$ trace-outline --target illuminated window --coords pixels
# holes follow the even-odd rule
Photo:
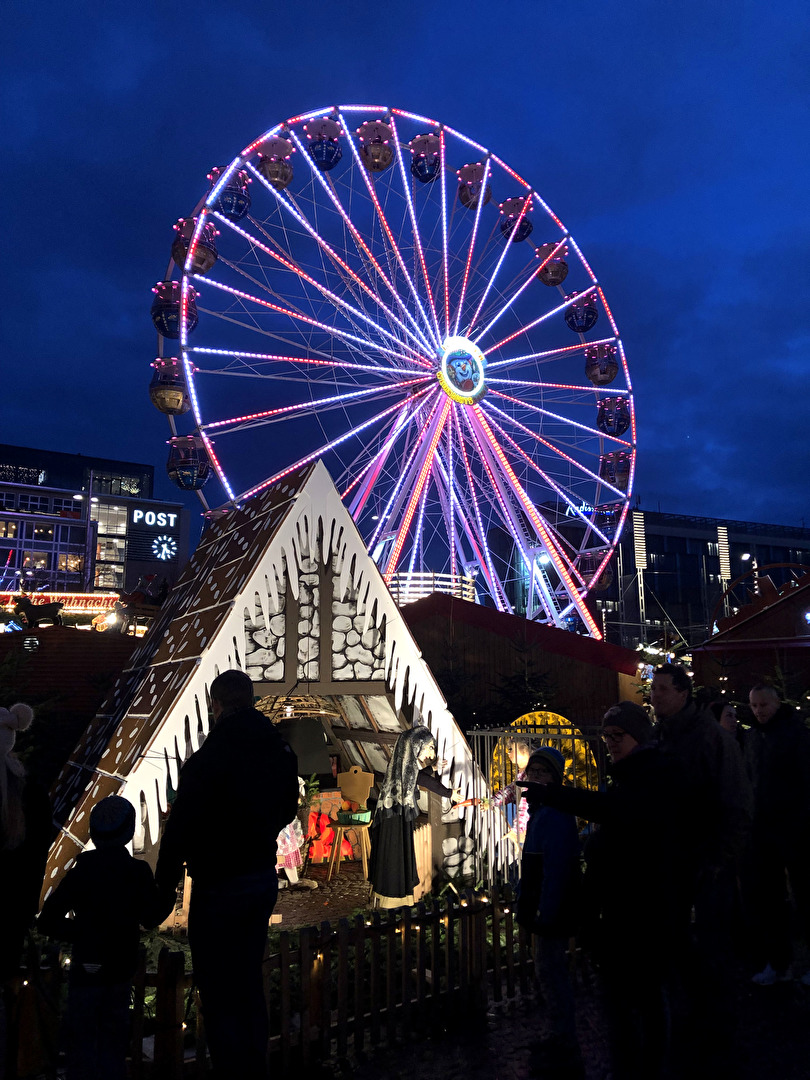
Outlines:
[[[124,540],[104,537],[100,537],[97,543],[96,554],[97,562],[120,562],[125,558],[126,544]]]
[[[15,521],[6,521],[0,520],[0,537],[7,538],[15,538],[17,535],[17,529],[18,523]]]
[[[54,526],[42,523],[36,523],[34,529],[34,539],[40,541],[48,541],[53,539],[54,535]]]
[[[13,510],[16,506],[16,496],[11,493],[4,493],[0,492],[0,508],[7,510]]]
[[[73,553],[62,553],[58,555],[58,570],[70,573],[78,573],[82,571],[84,567],[84,560],[81,555]]]
[[[124,585],[124,566],[119,564],[105,563],[96,565],[95,584],[96,588],[113,589],[123,589]]]
[[[99,535],[126,535],[127,527],[127,508],[95,503],[91,505],[90,514],[91,520],[98,521],[99,529]]]
[[[39,551],[23,551],[23,568],[30,569],[48,569],[50,564],[50,553]]]

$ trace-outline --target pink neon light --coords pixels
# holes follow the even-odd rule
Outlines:
[[[432,459],[439,441],[451,404],[450,399],[445,399],[436,427],[433,433],[414,489],[409,500],[400,530],[394,545],[384,577],[386,584],[390,582],[400,557],[416,506],[432,466]]]
[[[530,198],[526,197],[523,202],[520,213],[507,241],[503,244],[500,256],[484,291],[469,325],[474,326],[478,319],[480,313],[509,250],[509,246],[512,237],[520,225],[529,208]],[[497,319],[507,309],[535,277],[536,269],[524,285],[496,318]],[[491,325],[492,321],[475,340],[476,344]]]
[[[411,220],[413,234],[416,245],[423,277],[438,338],[441,338],[437,315],[420,236],[417,224],[415,212],[410,192],[410,188],[407,178],[403,156],[396,126],[392,116],[391,125],[394,135],[398,160],[405,194]]]
[[[609,439],[624,446],[631,446],[630,443],[616,436],[609,435],[569,418],[555,413],[536,405],[531,404],[500,391],[490,389],[492,395],[498,397],[542,415],[552,418],[580,429],[597,438]]]
[[[590,342],[578,342],[577,344],[561,348],[494,361],[488,361],[487,366],[488,372],[500,367],[511,364],[513,365],[528,361],[546,359],[552,359],[571,353],[583,352],[590,347],[602,344],[612,344],[616,339],[612,337]],[[494,348],[488,351],[493,352]]]
[[[520,328],[512,334],[487,350],[482,350],[486,355],[501,348],[522,334],[527,332],[547,319],[571,306],[574,302],[574,298],[572,298],[546,313],[525,326]],[[575,300],[580,300],[591,293],[595,291],[596,286],[592,285],[586,290],[577,294]]]
[[[250,497],[265,489],[302,466],[312,461],[361,432],[386,416],[407,405],[409,398],[405,401],[398,403],[371,418],[367,421],[336,439],[326,444],[300,459],[295,463],[239,496],[237,501],[241,501]],[[422,394],[429,392],[426,389],[417,393]]]
[[[501,582],[497,576],[491,563],[491,555],[487,545],[478,501],[475,492],[474,481],[464,440],[461,433],[459,424],[459,442],[470,492],[472,499],[479,531],[479,542],[484,554],[487,570],[490,576],[490,583],[494,597],[500,606],[500,610],[510,610],[511,606],[506,598]],[[485,457],[481,454],[481,460],[490,478],[490,482],[502,507],[504,514],[506,513],[494,482],[494,478]],[[504,516],[504,523],[508,525],[508,516]],[[473,441],[475,436],[473,431]]]
[[[449,281],[448,246],[447,217],[446,152],[444,131],[440,130],[439,136],[440,150],[440,165],[442,189],[442,220],[443,254],[444,297],[445,319],[445,334],[449,336],[450,328],[450,304]]]
[[[531,272],[524,283],[493,318],[474,340],[475,345],[479,343],[501,317],[505,314],[528,287],[534,282],[538,269],[532,266]],[[492,284],[508,249],[505,245],[497,266],[487,287],[487,291],[482,298],[475,316],[471,321],[471,325],[475,324],[487,294]],[[520,218],[515,227],[519,224]]]
[[[454,333],[458,334],[462,310],[469,278],[474,246],[477,238],[477,234],[481,213],[484,203],[484,196],[489,176],[490,159],[487,157],[479,196],[476,207],[473,230],[468,251],[460,298],[458,305]]]
[[[301,213],[276,191],[251,164],[247,162],[247,167],[254,175],[273,195],[277,200],[309,233],[319,245],[355,282],[373,301],[381,307],[388,317],[393,321],[412,339],[418,343],[421,348],[430,345],[422,334],[417,334],[406,326],[383,301],[378,292],[372,289],[338,254],[320,235]]]
[[[365,339],[328,325],[294,310],[287,309],[212,279],[205,278],[207,285],[275,311],[314,326],[325,331],[330,334],[361,345],[366,349],[371,343]],[[397,359],[413,360],[411,356],[403,356],[379,344],[375,344],[375,348],[380,352],[393,356]],[[193,276],[198,277],[203,278],[199,275]]]
[[[219,421],[205,425],[205,430],[210,431],[224,426],[289,414],[301,411],[307,411],[327,405],[382,394],[397,392],[400,388],[419,383],[423,383],[428,380],[420,376],[420,378],[403,381],[396,384],[382,386],[314,400]]]
[[[544,481],[574,509],[577,509],[570,499],[536,464],[510,435],[499,424],[494,424],[500,435],[504,437],[512,446],[515,451],[523,458],[530,467],[542,477]],[[584,578],[579,573],[562,547],[559,545],[558,549],[561,555],[565,560],[569,568],[579,579],[582,585],[586,584]],[[583,520],[588,520],[580,513]]]
[[[561,384],[537,381],[502,378],[491,379],[487,378],[488,385],[523,386],[552,390],[558,389],[562,390],[579,391],[587,395],[592,399],[597,390],[593,385],[567,384]],[[610,395],[623,396],[629,396],[630,391],[623,389],[610,387]],[[580,402],[580,404],[588,404],[588,402]]]
[[[406,411],[397,417],[391,431],[380,449],[343,494],[342,498],[346,497],[353,487],[362,480],[364,485],[350,507],[350,512],[356,521],[364,508],[373,487],[386,460],[392,448],[402,431],[413,418],[417,406],[414,402],[414,407],[410,410],[410,414]]]
[[[521,502],[526,513],[535,526],[569,595],[579,611],[580,615],[593,636],[598,640],[602,639],[601,633],[579,594],[577,588],[568,572],[550,535],[544,526],[534,506],[521,486],[504,453],[491,430],[481,408],[473,404],[472,408],[483,430]]]
[[[355,241],[362,249],[412,325],[419,334],[420,328],[397,291],[388,279],[379,263],[342,206],[337,196],[317,169],[299,139],[295,132],[291,132],[292,139],[309,162],[314,174],[333,203],[349,229]],[[350,144],[356,156],[357,152],[354,143],[350,141]],[[365,173],[364,167],[360,165],[361,170]]]
[[[338,296],[320,283],[296,264],[270,248],[236,224],[217,212],[213,215],[226,225],[241,235],[250,243],[294,273],[337,306],[350,312],[356,317],[371,325],[382,335],[399,345],[400,341],[394,334],[380,326],[373,319]]]
[[[607,537],[577,508],[576,504],[568,494],[520,448],[515,440],[508,434],[504,428],[493,420],[500,433],[511,443],[551,488],[570,506],[573,511],[595,531],[606,544],[610,543]],[[501,410],[489,404],[489,411],[497,414],[531,437],[537,438],[536,434],[527,427],[517,422]],[[590,474],[595,480],[599,480],[594,474]]]
[[[374,206],[381,224],[403,273],[409,285],[412,294],[426,325],[430,327],[429,321],[423,307],[417,291],[408,271],[393,234],[379,201],[373,181],[359,158],[359,152],[353,141],[350,140],[350,146],[358,166],[361,170],[365,184]],[[437,342],[439,337],[438,330],[438,325],[436,325]]]
[[[224,350],[200,347],[194,347],[188,351],[199,354],[222,356],[230,356],[241,359],[267,361],[280,361],[295,364],[306,364],[333,368],[335,367],[383,374],[387,376],[404,374],[417,376],[422,375],[421,371],[404,368],[398,368],[382,367],[378,365],[363,365],[341,360],[327,360],[305,357],[297,357],[272,354],[251,353],[234,350]],[[432,373],[424,377],[432,378]]]
[[[376,528],[367,546],[371,549],[374,547],[384,527],[390,519],[392,508],[398,499],[400,492],[417,456],[423,440],[434,418],[436,406],[433,406],[430,414],[425,421],[414,442],[412,449],[390,496]],[[434,396],[438,402],[441,392],[437,385]],[[429,395],[428,401],[432,400]]]
[[[572,237],[569,237],[568,240],[575,251],[590,277],[593,282],[597,282],[596,276],[576,243]]]

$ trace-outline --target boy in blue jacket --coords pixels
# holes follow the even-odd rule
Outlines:
[[[529,804],[529,818],[523,849],[516,918],[519,924],[532,933],[535,977],[545,1003],[545,1036],[541,1043],[542,1050],[577,1065],[580,1059],[576,1035],[574,1001],[568,970],[566,951],[568,942],[576,928],[577,899],[580,877],[580,848],[575,817],[544,805],[533,796],[534,783],[562,785],[564,772],[564,758],[555,748],[544,746],[532,753],[526,767],[527,796]]]
[[[108,796],[93,807],[90,817],[90,835],[96,849],[82,853],[44,905],[36,927],[41,933],[72,944],[68,1002],[67,1080],[125,1080],[132,979],[136,969],[141,926],[150,928],[159,922],[159,897],[150,865],[132,857],[127,848],[135,830],[135,809],[129,801],[119,796]]]

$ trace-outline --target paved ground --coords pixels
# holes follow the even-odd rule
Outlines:
[[[534,1080],[568,1080],[569,1075],[542,1066],[531,1046],[537,1035],[537,1002],[529,998],[490,1009],[486,1016],[448,1026],[437,1023],[408,1042],[375,1048],[361,1059],[330,1063],[322,1075],[329,1080]],[[704,1064],[702,1055],[697,1055],[693,1066],[672,1080],[810,1080],[810,989],[793,982],[766,988],[752,986],[741,972],[741,985],[736,1061],[730,1061],[724,1074]],[[275,912],[282,914],[281,928],[290,929],[351,916],[368,904],[368,884],[363,880],[360,864],[344,863],[338,876],[327,884],[325,866],[311,866],[307,876],[318,883],[318,889],[294,888],[281,891]],[[610,1080],[604,1018],[594,982],[585,975],[577,984],[578,1032],[586,1080]]]

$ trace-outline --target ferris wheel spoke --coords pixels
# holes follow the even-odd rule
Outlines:
[[[349,507],[349,511],[355,521],[362,512],[393,447],[396,443],[406,425],[410,423],[418,406],[418,402],[413,402],[410,408],[404,410],[396,416],[390,431],[379,450],[374,455],[371,460],[358,476],[341,495],[345,499],[354,487],[360,482],[360,486]]]
[[[437,345],[443,341],[435,304],[415,211],[398,132],[393,114],[389,120],[394,134],[394,143],[399,166],[403,189],[406,198],[413,235],[417,251],[423,279],[432,315]]]
[[[595,482],[608,488],[622,500],[626,499],[626,493],[610,484],[580,462],[555,445],[512,417],[505,413],[501,412],[502,416],[512,424],[538,443],[550,450]]]
[[[487,361],[487,373],[506,366],[517,366],[524,363],[540,361],[552,361],[567,355],[582,353],[588,348],[600,345],[607,345],[616,343],[616,339],[612,337],[589,342],[578,342],[577,344],[539,352],[526,354],[494,361]]]
[[[408,404],[407,398],[406,401],[397,403],[363,422],[337,438],[330,441],[308,454],[302,457],[295,463],[282,470],[258,485],[244,492],[238,497],[237,502],[249,498],[277,482],[285,476],[306,464],[321,457],[328,452],[350,439],[358,436],[376,423]],[[427,394],[428,390],[417,392]]]
[[[501,426],[493,420],[492,422],[501,437],[511,445],[515,453],[524,460],[528,467],[538,474],[548,486],[566,502],[572,513],[577,516],[609,545],[609,541],[590,521],[576,503],[572,497],[543,470],[536,463],[520,446],[514,438]],[[566,557],[570,570],[579,576],[571,560]],[[549,524],[549,529],[553,527]],[[562,551],[562,541],[560,541]]]
[[[382,229],[404,277],[408,285],[411,295],[422,317],[424,326],[435,339],[435,344],[438,348],[441,343],[441,337],[438,325],[431,322],[424,308],[421,297],[409,272],[379,199],[373,178],[361,161],[357,147],[353,139],[347,138],[355,163],[361,174],[367,190],[375,209]],[[346,130],[345,122],[341,114],[340,120]]]
[[[512,239],[523,220],[531,197],[527,196],[510,234],[506,237],[499,257],[480,298],[474,314],[468,323],[471,327],[475,326],[488,296],[494,285],[505,259],[509,253],[510,246]],[[518,292],[513,300],[534,280],[534,273],[532,273]],[[473,341],[477,344],[480,339],[489,327],[488,325]]]
[[[242,228],[214,210],[213,214],[221,223],[240,235],[250,244],[275,260],[287,270],[297,275],[337,308],[372,327],[381,336],[395,343],[400,348],[404,347],[400,338],[381,326],[366,313],[343,299],[319,282],[296,263],[275,251]],[[419,362],[421,355],[413,358],[414,362]],[[240,268],[230,264],[235,269],[240,270]]]
[[[573,304],[575,299],[579,301],[596,290],[596,286],[592,285],[587,289],[573,297],[568,298],[564,302],[533,321],[520,328],[488,349],[482,350],[486,356],[501,349],[507,344],[544,322],[553,316],[561,313]],[[586,348],[588,343],[581,343],[579,347]]]
[[[512,294],[504,305],[500,308],[474,340],[474,344],[479,344],[481,340],[513,305],[522,294],[536,279],[538,274],[564,245],[566,239],[563,239],[539,266],[532,265],[529,275],[517,289]],[[479,310],[472,321],[473,325],[476,322],[486,294],[479,305]],[[513,232],[516,230],[523,216],[523,210],[521,216],[516,223]],[[494,281],[495,273],[487,287],[487,292]],[[501,261],[509,248],[505,246]],[[499,262],[496,273],[500,266]]]
[[[274,187],[248,162],[247,167],[256,178],[273,194],[280,206],[298,222],[333,263],[341,273],[346,275],[357,286],[380,308],[390,325],[395,325],[413,341],[419,352],[429,348],[429,342],[422,335],[415,332],[384,302],[378,291],[372,288],[333,248],[312,225],[291,197],[286,197]]]
[[[277,365],[281,363],[321,367],[326,369],[356,371],[372,374],[379,374],[389,380],[405,375],[427,378],[432,377],[419,369],[394,369],[380,365],[360,364],[341,359],[328,359],[277,354],[267,354],[247,352],[239,350],[229,350],[201,347],[195,347],[187,350],[196,355],[206,355],[228,357],[250,361],[252,369],[256,363]],[[205,369],[206,373],[229,374],[236,373],[225,369],[218,370]],[[248,377],[268,377],[252,370],[244,373]]]
[[[533,567],[534,561],[531,551],[531,542],[518,509],[515,505],[497,462],[493,456],[482,432],[477,429],[474,418],[465,415],[465,419],[471,431],[473,439],[477,447],[479,458],[486,472],[489,485],[489,496],[497,510],[501,523],[511,537],[534,583]],[[548,618],[558,625],[560,621],[557,608],[550,585],[541,573],[538,584],[543,606]]]
[[[442,241],[442,260],[445,322],[445,337],[450,335],[450,297],[449,274],[448,226],[447,215],[447,181],[446,158],[446,142],[444,128],[439,131],[440,149],[440,165],[441,199]]]
[[[454,335],[458,335],[468,285],[469,281],[473,255],[483,206],[485,201],[484,195],[488,182],[490,170],[490,157],[487,153],[479,196],[477,200],[472,234],[468,248],[464,274],[462,280],[462,285],[456,315],[454,330]]]
[[[491,388],[490,395],[510,402],[526,410],[566,424],[572,427],[583,431],[597,439],[605,439],[625,447],[630,447],[631,443],[617,436],[611,435],[589,426],[541,407],[506,394]]]
[[[385,272],[347,213],[333,187],[320,172],[310,158],[297,133],[291,131],[291,137],[304,158],[309,164],[313,175],[320,184],[342,219],[354,242],[384,283],[404,315],[424,344],[426,350],[430,351],[432,347],[418,323],[400,296],[398,291],[389,279]]]
[[[419,453],[441,399],[441,394],[438,386],[433,394],[429,394],[425,400],[425,407],[430,404],[431,412],[423,422],[412,443],[406,447],[404,465],[401,469],[381,515],[368,543],[369,548],[373,550],[381,536],[390,531],[392,522],[398,513],[405,496],[402,492],[406,490],[406,481],[410,475],[414,461]],[[415,411],[412,417],[414,424],[420,423],[419,413]]]
[[[223,429],[227,427],[232,431],[239,431],[280,421],[296,414],[304,415],[315,414],[334,408],[342,408],[361,399],[372,399],[400,392],[407,387],[419,383],[424,383],[425,379],[414,379],[395,385],[383,386],[340,394],[237,417],[216,421],[203,425],[201,429],[209,432],[216,430],[223,434],[228,434]]]
[[[531,523],[554,565],[564,590],[576,607],[579,615],[594,637],[601,639],[602,635],[586,606],[564,563],[563,557],[554,542],[548,527],[539,512],[525,492],[494,435],[482,410],[478,404],[471,407],[475,422],[481,429],[488,442],[495,457],[500,463],[513,491],[517,496],[528,519]]]
[[[394,351],[378,343],[329,325],[304,314],[252,295],[210,278],[205,278],[196,274],[192,276],[197,280],[205,280],[206,286],[215,288],[229,294],[242,301],[254,304],[308,325],[315,327],[348,343],[360,346],[365,354],[370,349],[390,356],[398,360],[402,359],[413,363],[413,358]]]
[[[479,564],[487,576],[490,584],[490,592],[500,611],[512,611],[512,606],[508,600],[504,589],[499,577],[495,572],[490,551],[488,546],[479,503],[475,491],[475,484],[465,443],[461,431],[459,431],[459,447],[467,480],[467,486],[473,505],[475,521],[478,527],[479,547]],[[465,525],[469,541],[473,544],[473,540],[470,535],[471,527],[468,519]]]
[[[588,397],[587,404],[592,405],[596,388],[592,385],[553,383],[554,382],[500,378],[493,378],[487,377],[488,386],[521,387],[537,390],[550,391],[556,390],[577,392]],[[610,396],[629,397],[630,391],[620,388],[610,387]]]
[[[417,459],[416,464],[419,470],[412,487],[383,576],[388,584],[396,569],[413,517],[417,504],[429,475],[433,457],[452,404],[447,397],[438,401],[423,441],[423,452]]]

